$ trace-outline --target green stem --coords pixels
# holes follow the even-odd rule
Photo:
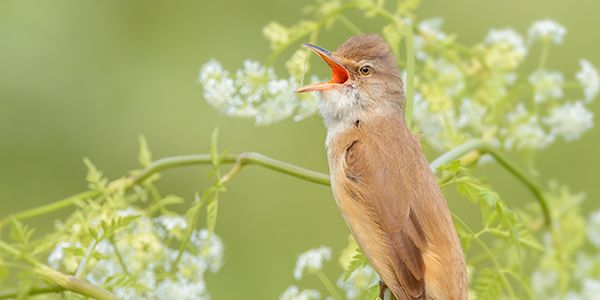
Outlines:
[[[329,279],[324,273],[324,272],[320,269],[316,271],[316,274],[327,290],[332,297],[337,300],[343,300],[344,298],[340,295],[338,291],[333,284]]]
[[[242,164],[239,166],[253,164],[262,166],[272,170],[308,181],[324,185],[329,185],[329,175],[303,168],[256,153],[243,153],[238,155],[234,154],[226,154],[220,156],[220,163],[231,163]],[[112,181],[109,185],[109,190],[117,190],[121,188],[128,190],[155,174],[165,170],[188,166],[208,164],[212,163],[210,154],[198,154],[196,155],[186,155],[163,158],[154,162],[140,172],[132,176]],[[12,219],[19,220],[27,219],[53,212],[73,205],[79,201],[96,197],[102,194],[100,191],[86,191],[57,201],[52,203],[14,214],[8,216],[0,220],[0,229]]]
[[[39,287],[35,287],[29,290],[27,294],[28,296],[32,296],[44,294],[57,293],[61,292],[65,290],[64,288],[58,285],[53,285],[51,286]],[[0,299],[16,299],[20,295],[20,291],[16,290],[12,290],[14,291],[6,291],[0,292]]]
[[[113,236],[112,236],[108,238],[109,241],[113,247],[114,251],[118,261],[122,268],[124,273],[128,275],[130,274],[124,260],[122,255],[119,249],[118,248]]]
[[[439,167],[458,159],[474,151],[486,152],[494,156],[500,164],[526,185],[526,186],[535,196],[542,209],[547,226],[551,225],[550,211],[546,201],[540,189],[533,179],[506,156],[491,147],[482,140],[471,140],[444,153],[429,164],[433,172],[437,172]],[[257,165],[307,181],[324,185],[330,185],[329,175],[300,167],[268,157],[258,153],[248,152],[237,155],[233,154],[220,155],[220,163],[234,163],[234,167],[220,179],[222,183],[226,183],[246,165]],[[166,170],[181,167],[206,164],[212,164],[211,156],[207,154],[198,154],[169,157],[157,160],[137,174],[127,178],[115,180],[109,184],[109,188],[118,188],[124,185],[125,190],[130,189],[156,173]],[[18,220],[27,219],[62,209],[70,206],[84,199],[93,198],[102,194],[97,191],[86,191],[46,205],[11,215],[0,220],[0,229],[9,222],[11,218]]]
[[[493,156],[497,162],[525,185],[535,197],[542,209],[546,226],[550,227],[552,221],[549,207],[541,189],[530,175],[522,169],[506,155],[492,147],[484,141],[476,139],[468,141],[444,153],[430,163],[431,169],[436,173],[440,167],[464,156],[474,151],[478,151],[481,153],[487,153]]]
[[[489,256],[492,262],[497,270],[496,270],[499,274],[510,296],[509,299],[517,299],[510,283],[504,274],[499,262],[493,252],[481,238],[474,236],[474,232],[469,225],[460,218],[457,215],[453,214],[454,220],[461,224],[465,230],[466,230],[472,235],[473,235],[475,240],[479,243],[482,248]]]
[[[101,240],[102,239],[98,239],[94,238],[94,239],[90,244],[87,249],[84,256],[80,262],[80,263],[76,271],[75,276],[80,278],[84,276],[86,271],[87,266],[89,262],[90,257],[92,256],[98,244]],[[100,236],[102,235],[101,233]]]
[[[65,289],[82,295],[100,300],[117,300],[116,296],[111,293],[80,278],[64,274],[49,267],[37,261],[8,244],[7,244],[0,240],[0,251],[4,251],[14,256],[21,258],[32,266],[35,273],[47,280]]]
[[[406,54],[407,66],[406,70],[407,74],[406,91],[404,113],[408,128],[412,128],[413,110],[414,95],[415,75],[415,59],[413,37],[413,29],[412,24],[410,26],[406,26]]]

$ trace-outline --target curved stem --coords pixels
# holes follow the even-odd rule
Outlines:
[[[280,161],[258,153],[249,152],[240,154],[225,154],[220,156],[220,163],[234,163],[241,169],[243,166],[253,164],[262,166],[275,171],[308,181],[324,185],[329,185],[329,175],[299,167],[285,162]],[[132,176],[115,180],[108,184],[110,190],[116,190],[121,189],[128,190],[153,175],[162,171],[175,168],[194,165],[211,164],[211,156],[208,154],[198,154],[196,155],[186,155],[163,158],[152,163],[146,168]],[[80,201],[96,197],[101,195],[100,191],[92,190],[84,192],[56,201],[52,203],[7,216],[0,220],[0,229],[12,219],[19,220],[27,219],[62,209],[70,206]],[[231,176],[235,175],[239,170],[233,174],[228,174]]]
[[[523,170],[513,161],[507,156],[482,140],[474,140],[468,141],[444,153],[434,160],[430,165],[433,172],[437,172],[438,168],[471,153],[475,151],[482,153],[487,153],[493,156],[497,162],[525,185],[535,197],[538,203],[540,204],[545,221],[546,226],[550,227],[552,222],[551,217],[550,210],[546,200],[540,188],[532,177],[527,172]]]
[[[437,172],[439,167],[477,151],[490,154],[495,157],[498,163],[520,180],[535,196],[541,207],[547,225],[551,225],[550,211],[546,201],[539,187],[532,178],[515,163],[502,153],[494,149],[482,140],[471,140],[444,153],[430,163],[433,173]],[[307,181],[324,185],[330,185],[329,175],[304,168],[268,157],[260,153],[248,152],[237,155],[233,154],[225,154],[220,156],[220,163],[234,163],[234,167],[220,179],[222,183],[228,182],[234,176],[245,166],[254,164]],[[116,189],[123,188],[127,190],[142,182],[154,174],[166,170],[180,167],[205,164],[211,164],[211,156],[207,154],[199,154],[195,155],[186,155],[163,158],[152,163],[140,172],[130,177],[115,180],[109,184],[109,189]],[[46,205],[10,215],[0,220],[0,229],[9,222],[11,218],[18,220],[26,219],[52,212],[71,206],[79,201],[99,196],[101,191],[86,191]]]
[[[29,256],[10,245],[0,241],[0,250],[22,259],[33,267],[34,272],[49,281],[66,290],[68,290],[82,295],[100,300],[117,300],[116,296],[106,290],[92,284],[82,279],[72,276],[64,274],[49,267],[35,260]]]

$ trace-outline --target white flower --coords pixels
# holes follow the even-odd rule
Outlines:
[[[298,73],[287,79],[278,79],[273,68],[264,66],[257,62],[248,60],[244,62],[243,67],[235,72],[235,76],[231,76],[217,61],[211,60],[202,67],[199,76],[199,81],[204,91],[204,97],[209,104],[224,114],[239,117],[254,118],[256,125],[267,125],[284,119],[294,115],[294,119],[300,120],[316,112],[316,92],[297,96],[293,91],[298,88]],[[298,65],[292,68],[297,69]]]
[[[552,20],[545,20],[537,21],[530,26],[528,33],[528,35],[530,42],[536,40],[544,40],[551,41],[556,44],[562,43],[566,30],[562,25]]]
[[[511,130],[505,130],[501,132],[505,135],[504,148],[508,150],[544,149],[554,141],[554,135],[550,133],[547,133],[541,125],[536,115],[531,115],[521,102],[517,106],[515,111],[506,115],[507,120],[512,126]]]
[[[371,287],[375,285],[379,282],[379,277],[373,268],[369,265],[364,265],[354,270],[347,279],[348,280],[343,280],[343,276],[337,280],[337,285],[345,291],[347,299],[356,299],[360,296],[367,290]]]
[[[204,281],[192,282],[180,278],[176,280],[170,279],[166,279],[162,281],[155,287],[153,287],[152,293],[150,299],[154,299],[158,300],[163,299],[198,300],[206,299],[210,299],[210,298],[206,290],[206,285]]]
[[[582,293],[583,299],[588,300],[598,299],[598,297],[600,294],[600,280],[590,279],[585,279],[583,283]]]
[[[419,23],[418,28],[422,35],[428,38],[433,38],[441,41],[446,40],[447,36],[441,29],[444,22],[443,19],[438,17],[439,18],[435,18],[427,19]]]
[[[63,266],[68,270],[75,270],[78,265],[78,259],[65,255],[65,249],[73,247],[81,248],[81,244],[79,242],[75,243],[67,242],[60,242],[55,245],[55,247],[50,254],[47,259],[48,265],[55,269],[59,269]]]
[[[564,79],[562,73],[558,72],[552,72],[544,70],[539,70],[532,73],[529,77],[529,83],[533,86],[534,92],[534,100],[537,102],[542,102],[548,99],[557,99],[563,97],[563,89]]]
[[[116,212],[116,216],[119,217],[140,216],[140,212],[138,210],[131,207],[126,208],[128,209],[121,209]]]
[[[215,233],[209,234],[208,230],[204,229],[200,231],[196,231],[191,235],[190,241],[198,250],[198,254],[203,257],[203,259],[212,272],[218,271],[223,264],[224,248],[223,244],[221,240]]]
[[[307,269],[310,273],[321,269],[323,265],[323,261],[327,261],[331,260],[332,252],[331,248],[323,246],[307,251],[298,256],[298,257],[294,271],[294,276],[297,280],[301,279],[305,269]]]
[[[316,290],[308,289],[300,291],[300,289],[296,286],[292,285],[286,289],[284,293],[280,296],[279,300],[317,300],[321,298],[320,293]]]
[[[485,60],[489,66],[505,69],[513,69],[518,66],[527,54],[527,48],[521,35],[520,35],[512,29],[508,28],[499,30],[493,28],[487,35],[484,42],[491,47],[486,53]]]
[[[588,237],[592,244],[593,244],[598,248],[600,249],[600,210],[596,210],[598,211],[592,213],[589,218],[587,229],[587,233]]]
[[[532,286],[538,297],[545,299],[544,297],[555,294],[555,290],[557,286],[558,280],[558,276],[556,272],[553,271],[537,270],[532,274],[532,281],[531,279]]]
[[[576,75],[577,80],[579,81],[583,88],[585,99],[588,102],[592,101],[596,97],[600,91],[600,76],[597,69],[587,60],[583,59],[580,61],[581,69]]]
[[[552,128],[553,134],[563,137],[567,141],[572,141],[578,139],[586,131],[593,127],[593,114],[585,108],[583,102],[579,101],[574,103],[567,103],[553,109],[548,117],[544,118],[544,122]]]
[[[154,221],[162,226],[168,231],[175,230],[173,229],[178,229],[182,230],[187,228],[187,222],[185,218],[181,216],[177,215],[162,215],[154,219]]]
[[[482,129],[484,116],[486,115],[487,109],[486,107],[476,102],[469,98],[465,98],[462,102],[459,111],[458,125],[460,128],[471,127],[474,129]]]

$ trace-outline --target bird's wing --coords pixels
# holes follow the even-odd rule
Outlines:
[[[363,240],[361,247],[375,247],[379,249],[367,249],[366,254],[371,253],[370,261],[374,264],[386,284],[398,298],[404,300],[425,299],[425,287],[424,278],[425,268],[423,254],[427,245],[427,237],[418,216],[421,211],[419,205],[415,205],[421,196],[418,186],[424,182],[418,182],[419,165],[415,166],[414,156],[421,160],[423,155],[419,148],[415,150],[405,143],[419,143],[410,135],[404,137],[394,136],[379,140],[378,136],[387,133],[382,132],[368,136],[362,135],[347,146],[344,159],[344,177],[341,181],[342,187],[353,202],[354,210],[365,214],[362,218],[364,224],[355,224],[351,227],[363,226],[362,237],[356,237]],[[365,245],[364,239],[372,239],[370,244],[377,243],[379,245]],[[380,144],[385,139],[386,145]],[[353,230],[356,236],[358,230]]]

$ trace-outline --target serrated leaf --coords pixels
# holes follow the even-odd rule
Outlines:
[[[368,264],[368,262],[366,258],[362,252],[359,248],[356,248],[356,253],[353,257],[349,265],[347,270],[345,272],[343,278],[344,281],[348,279],[351,274],[357,269],[367,264]]]
[[[88,184],[89,188],[93,190],[104,191],[107,189],[108,179],[104,177],[102,172],[93,164],[89,158],[84,158],[84,163],[88,169],[86,177]]]
[[[502,287],[502,280],[501,276],[499,272],[491,269],[484,269],[480,271],[475,283],[475,289],[478,300],[495,300],[499,299]]]
[[[146,139],[143,135],[140,135],[138,139],[139,143],[139,145],[138,162],[144,167],[148,167],[152,162],[152,156],[148,143]]]
[[[30,240],[35,230],[34,228],[29,228],[25,225],[17,220],[13,218],[11,218],[11,225],[10,235],[11,239],[24,245],[29,243]]]
[[[218,213],[218,204],[219,200],[218,191],[207,204],[207,229],[210,235],[211,234],[213,233],[216,226],[217,219]]]

